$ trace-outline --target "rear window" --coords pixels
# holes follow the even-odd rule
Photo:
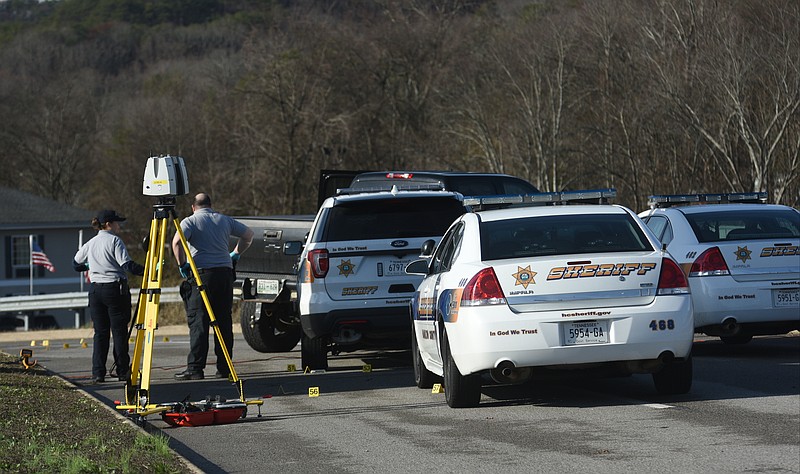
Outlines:
[[[800,237],[800,214],[792,209],[762,209],[764,210],[740,211],[733,212],[725,210],[686,214],[687,220],[700,243],[736,240],[748,240],[794,238]]]
[[[330,209],[327,219],[327,224],[323,241],[356,241],[374,239],[386,239],[442,236],[453,221],[464,213],[465,209],[460,201],[453,198],[432,197],[428,198],[406,198],[354,201],[338,205]]]
[[[654,250],[638,225],[629,214],[604,214],[603,215],[534,217],[485,222],[481,223],[481,244],[482,260],[488,260],[568,254],[599,253]]]

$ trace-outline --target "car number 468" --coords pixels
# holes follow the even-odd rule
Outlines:
[[[653,331],[666,330],[674,330],[675,326],[674,320],[671,319],[667,320],[651,320],[649,326]]]

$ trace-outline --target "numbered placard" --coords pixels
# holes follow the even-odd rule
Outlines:
[[[438,383],[437,383],[433,385],[431,393],[435,394],[439,394],[444,393],[444,390],[442,384]]]
[[[320,393],[319,387],[309,387],[308,392],[309,397],[319,397]]]
[[[287,367],[287,371],[290,372],[295,372],[297,369],[295,364],[288,364]]]

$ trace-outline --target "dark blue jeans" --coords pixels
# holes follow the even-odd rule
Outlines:
[[[92,283],[89,292],[89,306],[94,328],[92,367],[92,376],[97,377],[106,377],[106,364],[111,336],[113,336],[114,346],[113,353],[117,374],[124,375],[130,371],[130,362],[128,340],[128,327],[131,317],[131,296],[127,281],[123,280],[122,282],[112,283]]]
[[[203,272],[200,276],[224,342],[230,357],[233,358],[232,300],[233,296],[233,273],[231,269],[221,268]],[[187,321],[190,332],[190,350],[187,360],[187,369],[191,371],[201,371],[205,368],[209,345],[209,339],[210,319],[200,292],[194,279],[190,277],[191,289],[185,301],[187,316]],[[229,373],[229,369],[221,347],[215,335],[213,335],[215,343],[216,364],[217,370],[225,374]]]

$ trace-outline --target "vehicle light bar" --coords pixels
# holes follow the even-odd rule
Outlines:
[[[392,191],[394,187],[399,191],[443,191],[445,188],[442,183],[423,183],[419,184],[391,183],[367,187],[349,188],[339,188],[336,192],[337,195],[346,195],[366,193],[372,193]]]
[[[752,192],[748,193],[726,193],[704,194],[655,195],[648,196],[648,204],[650,208],[659,208],[670,207],[674,205],[700,203],[766,203],[767,199],[767,192]]]
[[[589,190],[554,192],[512,195],[473,196],[465,197],[463,203],[471,207],[473,211],[478,211],[490,208],[520,206],[549,205],[576,203],[589,203],[604,204],[608,202],[608,199],[616,197],[616,189],[599,189],[595,190]]]
[[[410,179],[413,177],[413,173],[402,173],[390,172],[386,174],[386,178],[391,179]]]

